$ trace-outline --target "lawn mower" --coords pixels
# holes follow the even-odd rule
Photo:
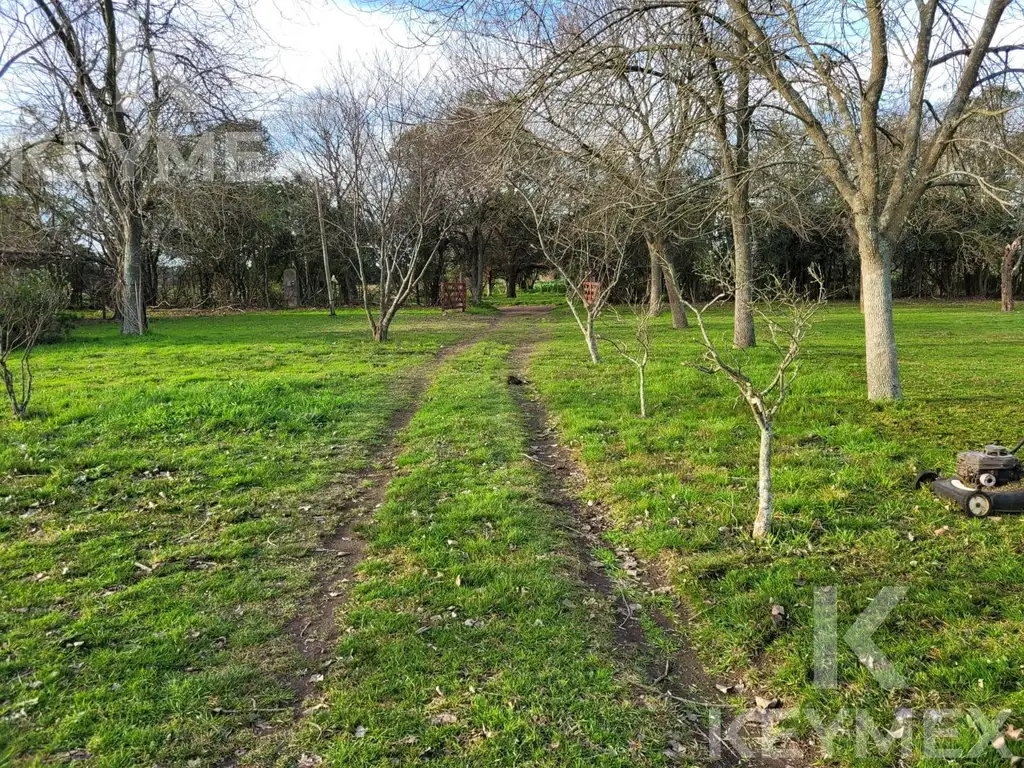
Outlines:
[[[1024,445],[1024,439],[1013,448],[1008,449],[1000,445],[987,445],[982,450],[960,452],[957,457],[956,477],[942,478],[938,470],[922,472],[916,479],[916,488],[927,485],[936,496],[956,502],[968,514],[974,517],[985,517],[994,512],[1024,512],[1024,469],[1016,454]]]

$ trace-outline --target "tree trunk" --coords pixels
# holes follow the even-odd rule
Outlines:
[[[647,416],[645,392],[645,368],[641,365],[639,368],[639,390],[640,412],[641,418],[646,418]]]
[[[476,305],[481,303],[483,294],[484,278],[484,241],[482,235],[479,230],[475,230],[471,242],[471,246],[473,251],[471,255],[472,259],[469,290],[470,289],[472,303]]]
[[[142,234],[143,226],[141,216],[135,213],[127,213],[122,227],[124,239],[121,265],[119,305],[121,313],[121,333],[125,335],[143,335],[148,329],[144,296],[142,257]]]
[[[143,250],[142,268],[143,272],[143,290],[144,302],[146,306],[151,306],[156,304],[159,298],[158,293],[158,276],[159,253],[156,248],[147,248]]]
[[[385,342],[388,340],[390,320],[386,320],[383,318],[373,326],[373,338],[375,342]]]
[[[734,303],[734,347],[742,349],[754,347],[756,343],[753,309],[753,265],[750,228],[749,223],[749,192],[736,191],[730,207],[730,215],[733,233],[735,294]],[[746,188],[746,184],[739,184],[739,188]]]
[[[513,271],[508,274],[506,281],[506,294],[507,298],[517,298],[517,288],[518,274]]]
[[[321,244],[326,287],[329,309],[329,316],[335,317],[336,313],[332,277],[330,266],[322,203],[320,194],[319,183],[315,183],[314,189],[316,200],[319,229]]]
[[[681,300],[674,270],[670,272],[663,269],[665,280],[666,288],[672,319],[672,324],[674,329],[684,329],[688,327],[688,320],[686,315],[685,308]]]
[[[685,308],[680,297],[677,278],[673,265],[669,262],[667,248],[664,242],[654,239],[648,239],[647,244],[652,257],[651,270],[655,269],[655,264],[659,265],[661,272],[664,276],[665,285],[672,317],[673,328],[679,329],[688,328],[688,322],[685,312]]]
[[[662,309],[662,274],[661,263],[659,255],[654,249],[649,249],[650,263],[649,288],[649,311],[652,316],[659,315]]]
[[[767,421],[761,428],[758,471],[758,507],[753,528],[753,535],[755,539],[762,539],[769,533],[771,525],[773,512],[773,502],[771,466],[773,435],[773,427],[771,422]]]
[[[891,276],[891,245],[879,231],[876,220],[868,215],[856,216],[855,224],[858,236],[858,245],[861,267],[861,297],[864,316],[868,398],[875,401],[900,399],[901,393],[897,352],[894,327]]]
[[[925,272],[925,259],[923,253],[919,252],[915,255],[914,266],[914,282],[913,291],[916,298],[924,298]]]
[[[595,319],[593,315],[588,312],[586,324],[586,334],[585,332],[587,346],[592,362],[596,364],[600,362],[600,356],[598,348],[597,337],[595,326]]]
[[[359,285],[357,281],[357,277],[351,268],[347,268],[344,273],[345,282],[347,287],[348,300],[351,305],[357,304],[359,300]]]
[[[13,416],[17,419],[22,419],[26,416],[27,408],[27,400],[23,403],[17,392],[13,375],[6,364],[2,364],[2,374],[6,391],[11,404],[12,412]]]
[[[744,34],[737,38],[739,68],[737,74],[736,115],[736,141],[733,166],[734,176],[727,184],[729,193],[729,213],[733,237],[735,294],[734,299],[734,347],[744,349],[755,346],[756,341],[753,310],[753,264],[752,237],[750,223],[750,153],[753,110],[750,105],[750,71],[746,65],[749,42]],[[733,151],[726,146],[725,151]]]
[[[1008,246],[1004,252],[1001,267],[1001,312],[1014,312],[1013,280],[1014,276],[1013,271],[1013,261],[1014,251]]]

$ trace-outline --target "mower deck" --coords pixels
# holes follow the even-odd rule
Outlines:
[[[936,496],[955,502],[967,513],[973,516],[982,517],[998,512],[1024,512],[1024,484],[1016,483],[1005,485],[990,489],[979,487],[970,487],[957,478],[933,478],[927,477],[919,485],[927,484]]]

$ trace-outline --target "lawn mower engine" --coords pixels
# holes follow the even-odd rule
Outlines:
[[[937,470],[922,472],[917,479],[917,488],[927,484],[938,497],[956,501],[966,513],[976,517],[985,517],[993,511],[1008,512],[1024,512],[1024,469],[1016,454],[1024,445],[1024,439],[1011,450],[999,445],[988,445],[979,451],[965,451],[957,455],[957,476],[953,478],[942,478]]]
[[[986,445],[983,450],[961,452],[957,458],[957,474],[962,483],[991,488],[1020,481],[1022,475],[1020,462],[1015,453],[1000,445]]]

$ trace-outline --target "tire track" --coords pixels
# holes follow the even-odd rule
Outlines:
[[[661,593],[669,592],[668,583],[656,569],[639,561],[627,550],[610,544],[602,535],[608,528],[600,503],[589,505],[580,501],[587,477],[569,450],[561,444],[555,431],[550,427],[548,414],[528,380],[529,359],[537,343],[536,337],[519,343],[509,358],[513,375],[508,379],[512,395],[521,411],[530,441],[530,458],[537,466],[546,503],[564,511],[583,582],[608,602],[620,618],[612,637],[620,658],[641,668],[648,685],[672,701],[689,731],[698,737],[690,744],[671,744],[666,754],[675,759],[695,758],[714,768],[730,768],[741,764],[758,768],[795,768],[808,762],[793,751],[777,756],[747,754],[733,745],[727,731],[736,715],[713,678],[709,675],[685,634],[687,615],[681,606],[670,616],[652,607],[642,607],[630,599],[630,587]],[[652,621],[672,638],[674,649],[669,655],[649,641],[639,617],[644,610]],[[593,551],[600,549],[614,550],[619,567],[634,583],[629,586],[615,583],[603,563],[593,558]],[[737,736],[753,746],[760,736],[756,711],[751,719],[746,721],[733,736]],[[713,712],[720,713],[720,730],[709,726]],[[795,746],[806,756],[806,745]]]
[[[332,655],[339,639],[338,618],[348,600],[356,571],[365,556],[367,541],[358,530],[371,521],[376,510],[383,504],[389,484],[397,471],[396,459],[403,448],[400,437],[420,407],[422,398],[442,364],[462,351],[486,338],[500,320],[500,316],[495,316],[479,329],[452,345],[441,349],[429,360],[414,369],[396,386],[404,390],[405,404],[392,414],[380,435],[383,439],[370,454],[365,468],[332,482],[318,493],[318,502],[326,509],[331,509],[340,520],[332,531],[323,538],[313,552],[326,555],[325,562],[316,569],[312,593],[284,628],[293,648],[298,649],[306,665],[283,682],[293,693],[292,717],[290,721],[274,726],[262,724],[257,725],[257,745],[238,751],[230,758],[220,764],[221,768],[232,768],[243,764],[244,758],[262,744],[285,733],[311,711],[305,705],[317,692],[333,659]]]

